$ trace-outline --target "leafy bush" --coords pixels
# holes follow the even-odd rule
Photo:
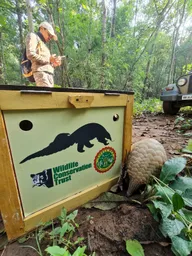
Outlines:
[[[38,255],[43,256],[44,254],[41,248],[41,244],[43,240],[44,239],[48,240],[51,245],[52,243],[52,246],[48,246],[45,250],[47,256],[47,253],[52,256],[86,256],[85,251],[87,247],[84,245],[82,246],[80,245],[84,239],[83,237],[78,237],[75,242],[73,238],[75,234],[76,229],[80,226],[76,223],[75,219],[78,213],[78,210],[76,210],[71,213],[67,215],[67,211],[63,208],[61,212],[61,214],[58,218],[59,222],[55,228],[54,225],[53,221],[49,222],[46,223],[40,226],[36,231],[35,240],[36,238],[37,249],[33,247],[28,245],[22,247],[28,247],[35,250],[36,251]],[[20,244],[26,241],[31,237],[25,238],[27,237],[24,237],[19,240]],[[50,225],[52,225],[52,229],[51,231],[47,229]],[[95,256],[94,252],[91,256]]]
[[[185,167],[186,163],[186,159],[182,157],[177,157],[179,158],[174,158],[167,161],[162,168],[160,179],[153,177],[156,183],[153,187],[151,191],[156,191],[151,198],[151,202],[148,206],[151,212],[156,220],[160,221],[160,229],[163,235],[170,238],[172,243],[171,249],[176,256],[186,256],[191,254],[192,248],[192,185],[192,178],[178,175]]]
[[[174,129],[176,129],[177,128],[179,133],[184,133],[186,131],[191,129],[192,127],[192,121],[191,119],[187,119],[183,117],[180,116],[176,118],[174,122]]]
[[[153,98],[154,99],[150,98],[152,99],[145,100],[142,102],[141,103],[137,102],[137,100],[134,102],[133,111],[134,116],[140,115],[144,112],[153,113],[162,112],[162,102],[160,100]]]

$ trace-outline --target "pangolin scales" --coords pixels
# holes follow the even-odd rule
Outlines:
[[[166,151],[161,143],[154,139],[148,138],[139,141],[133,144],[132,149],[128,157],[127,162],[127,167],[128,167],[127,171],[129,175],[129,185],[127,193],[127,196],[129,196],[142,184],[146,184],[149,182],[151,175],[158,176],[164,163],[167,159]]]

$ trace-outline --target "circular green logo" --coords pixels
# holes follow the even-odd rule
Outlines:
[[[105,147],[99,151],[95,157],[94,162],[94,167],[97,172],[102,173],[106,172],[110,170],[114,164],[116,160],[116,154],[115,150],[111,147]]]

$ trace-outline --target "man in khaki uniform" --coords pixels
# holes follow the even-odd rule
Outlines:
[[[54,72],[54,68],[61,65],[61,56],[51,55],[49,50],[45,43],[49,42],[52,39],[57,40],[57,37],[54,32],[53,28],[48,22],[44,21],[39,25],[39,29],[38,33],[29,33],[26,39],[26,51],[27,57],[32,63],[32,70],[36,85],[38,86],[47,87],[54,87],[54,81],[53,76]]]

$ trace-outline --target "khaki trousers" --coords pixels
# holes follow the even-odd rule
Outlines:
[[[38,71],[39,72],[34,72],[33,75],[35,80],[36,86],[47,87],[54,87],[54,85],[53,74],[47,73],[46,72]]]

